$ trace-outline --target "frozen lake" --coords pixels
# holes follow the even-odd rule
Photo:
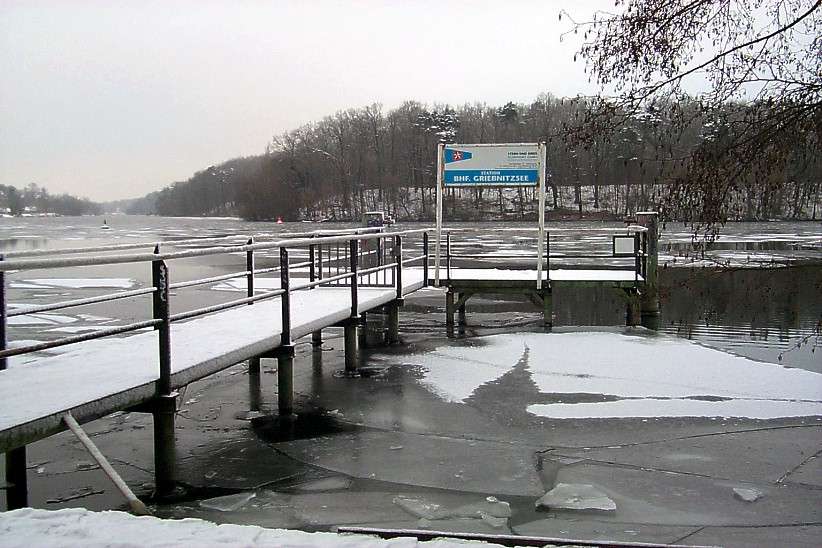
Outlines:
[[[756,541],[813,538],[819,528],[791,529],[797,523],[820,523],[822,476],[812,456],[819,453],[822,360],[818,359],[822,311],[822,226],[818,223],[761,223],[730,225],[707,255],[695,254],[684,229],[665,228],[662,238],[660,333],[599,327],[624,325],[624,305],[612,291],[598,289],[556,290],[554,334],[542,333],[540,312],[528,305],[486,295],[469,301],[466,333],[455,339],[444,334],[444,294],[429,288],[409,298],[400,317],[405,346],[367,350],[361,379],[342,379],[342,335],[332,328],[320,353],[304,342],[297,345],[295,388],[300,417],[297,430],[283,433],[264,415],[276,409],[276,361],[265,360],[259,412],[250,413],[247,373],[241,365],[189,386],[178,419],[179,468],[190,495],[174,504],[152,506],[161,517],[202,517],[211,521],[324,531],[341,524],[663,542],[731,543],[724,535],[730,526],[756,532]],[[110,230],[100,231],[101,218],[0,219],[0,244],[5,251],[135,242],[221,236],[236,233],[273,234],[340,227],[335,225],[248,223],[236,220],[109,217]],[[72,437],[62,434],[29,447],[32,503],[40,508],[83,506],[97,510],[121,506],[121,502]],[[61,270],[9,274],[10,308],[147,286],[150,275],[125,264],[70,273]],[[151,417],[134,413],[120,413],[88,425],[89,433],[142,497],[151,492]],[[16,317],[9,330],[11,341],[45,340],[146,318],[148,300],[114,308],[109,305]],[[535,233],[527,226],[457,225],[486,231],[454,233],[454,251],[483,255],[468,266],[501,266],[501,254],[522,255],[514,263],[528,269]],[[617,507],[614,513],[591,515],[535,509],[535,501],[556,485],[592,485]],[[591,224],[563,223],[552,226],[552,251],[606,251],[611,234],[587,231]],[[241,286],[225,282],[175,293],[171,304],[190,309],[236,298]],[[236,271],[243,256],[188,260],[171,268],[175,281]],[[765,496],[753,505],[734,499],[733,488],[754,488]],[[370,318],[373,340],[383,319]],[[729,269],[702,268],[721,263]]]

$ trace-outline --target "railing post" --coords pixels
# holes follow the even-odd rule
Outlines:
[[[8,450],[5,454],[5,482],[8,486],[6,492],[6,505],[8,510],[28,507],[27,468],[27,450],[25,445]],[[5,272],[0,271],[0,350],[5,350],[7,346],[7,317]],[[0,361],[0,371],[7,369],[7,358],[3,357]],[[4,257],[0,255],[0,262]]]
[[[322,258],[321,246],[319,249],[319,261],[317,261],[317,256],[315,248],[317,247],[314,243],[309,246],[309,260],[310,264],[309,269],[309,274],[310,282],[314,282],[318,278],[317,273],[317,269],[315,269],[315,262],[318,262],[319,266],[319,279],[322,279]],[[322,329],[312,332],[312,344],[314,347],[318,347],[322,345]],[[312,234],[311,236],[312,240],[316,235]]]
[[[350,241],[349,247],[350,271],[352,275],[350,279],[351,289],[351,317],[355,318],[359,316],[358,307],[358,253],[359,241],[355,238]]]
[[[251,411],[259,411],[261,407],[261,362],[259,357],[253,357],[248,360],[249,388],[249,406]],[[255,258],[253,248],[246,251],[246,266],[247,296],[252,298],[255,294]],[[247,240],[247,245],[251,246],[254,242],[253,236]],[[255,303],[249,302],[249,306]]]
[[[450,281],[451,275],[450,277],[451,261],[451,248],[450,244],[451,242],[450,231],[446,236],[446,267],[447,277]]]
[[[167,395],[171,394],[170,322],[169,289],[169,272],[166,263],[161,260],[153,260],[152,265],[152,283],[155,290],[153,294],[153,318],[162,321],[157,327],[159,337],[159,371],[160,377],[158,387],[158,395]],[[155,253],[159,253],[159,245],[155,249]]]
[[[315,269],[315,245],[310,243],[309,248],[309,281],[311,282],[315,281],[316,276]]]
[[[5,350],[7,342],[7,317],[6,294],[5,271],[0,271],[0,350]],[[3,356],[0,360],[0,371],[7,369],[7,358]],[[3,261],[4,257],[0,253],[0,261]]]
[[[641,274],[641,249],[640,236],[638,232],[634,232],[634,253],[635,263],[634,267],[635,275],[635,287],[639,286],[638,285],[638,279]]]
[[[428,287],[428,277],[429,255],[429,237],[428,232],[423,232],[423,253],[424,257],[423,270],[423,281],[424,287]]]
[[[351,311],[349,320],[345,323],[344,330],[345,358],[345,371],[347,375],[355,375],[357,370],[358,352],[358,326],[359,322],[358,299],[358,254],[359,240],[355,237],[349,242],[349,252],[351,280]]]
[[[294,348],[291,336],[290,276],[289,257],[287,248],[280,247],[280,285],[283,292],[281,296],[281,344],[278,350],[278,408],[280,417],[293,417],[293,368]]]
[[[247,273],[246,277],[247,281],[247,297],[253,297],[255,293],[255,286],[254,282],[255,278],[255,261],[253,249],[249,249],[246,253],[246,269]],[[253,245],[254,241],[253,237],[250,237],[247,242],[249,246]],[[249,305],[254,304],[251,301]]]
[[[397,264],[396,269],[397,269],[396,282],[396,299],[403,299],[403,281],[402,277],[403,267],[403,259],[402,236],[396,234],[395,238],[394,251],[394,259]]]
[[[175,492],[176,462],[175,424],[177,394],[172,391],[171,372],[170,316],[169,290],[169,271],[165,262],[158,259],[152,262],[152,283],[155,290],[153,294],[153,317],[162,321],[157,327],[159,347],[159,379],[157,387],[157,394],[152,411],[154,428],[155,460],[155,491],[158,498],[167,498]],[[155,248],[155,254],[159,254],[159,244]]]

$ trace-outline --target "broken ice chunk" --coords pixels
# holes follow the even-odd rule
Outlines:
[[[299,484],[294,486],[293,490],[301,492],[331,491],[348,489],[352,483],[352,479],[342,476],[332,476]]]
[[[589,484],[576,484],[558,483],[555,487],[546,493],[543,497],[536,501],[536,508],[609,512],[615,512],[616,504],[606,494]]]
[[[252,492],[248,493],[241,493],[216,497],[200,501],[199,504],[202,507],[213,510],[224,512],[231,512],[239,510],[243,506],[250,500],[256,496],[256,494]]]
[[[393,499],[393,502],[409,513],[419,518],[423,518],[429,520],[434,520],[448,516],[442,509],[440,505],[435,503],[430,503],[422,499],[409,497],[399,496]]]
[[[745,502],[754,502],[763,496],[762,492],[756,489],[750,488],[733,488],[734,497]]]

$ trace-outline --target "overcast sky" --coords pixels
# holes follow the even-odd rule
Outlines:
[[[195,171],[231,158],[262,153],[272,136],[344,109],[379,102],[388,110],[408,99],[456,104],[479,101],[495,104],[532,101],[541,91],[566,96],[593,92],[580,64],[572,61],[579,42],[572,37],[559,41],[568,24],[557,20],[561,6],[583,19],[597,7],[607,8],[614,3],[594,0],[400,1],[162,1],[0,0],[0,183],[22,187],[33,181],[56,193],[67,192],[99,200],[136,197],[192,175]]]

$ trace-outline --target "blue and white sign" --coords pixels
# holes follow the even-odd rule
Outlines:
[[[539,144],[476,145],[445,145],[443,153],[443,186],[449,187],[512,186],[538,186],[540,179],[540,166],[541,162]]]

